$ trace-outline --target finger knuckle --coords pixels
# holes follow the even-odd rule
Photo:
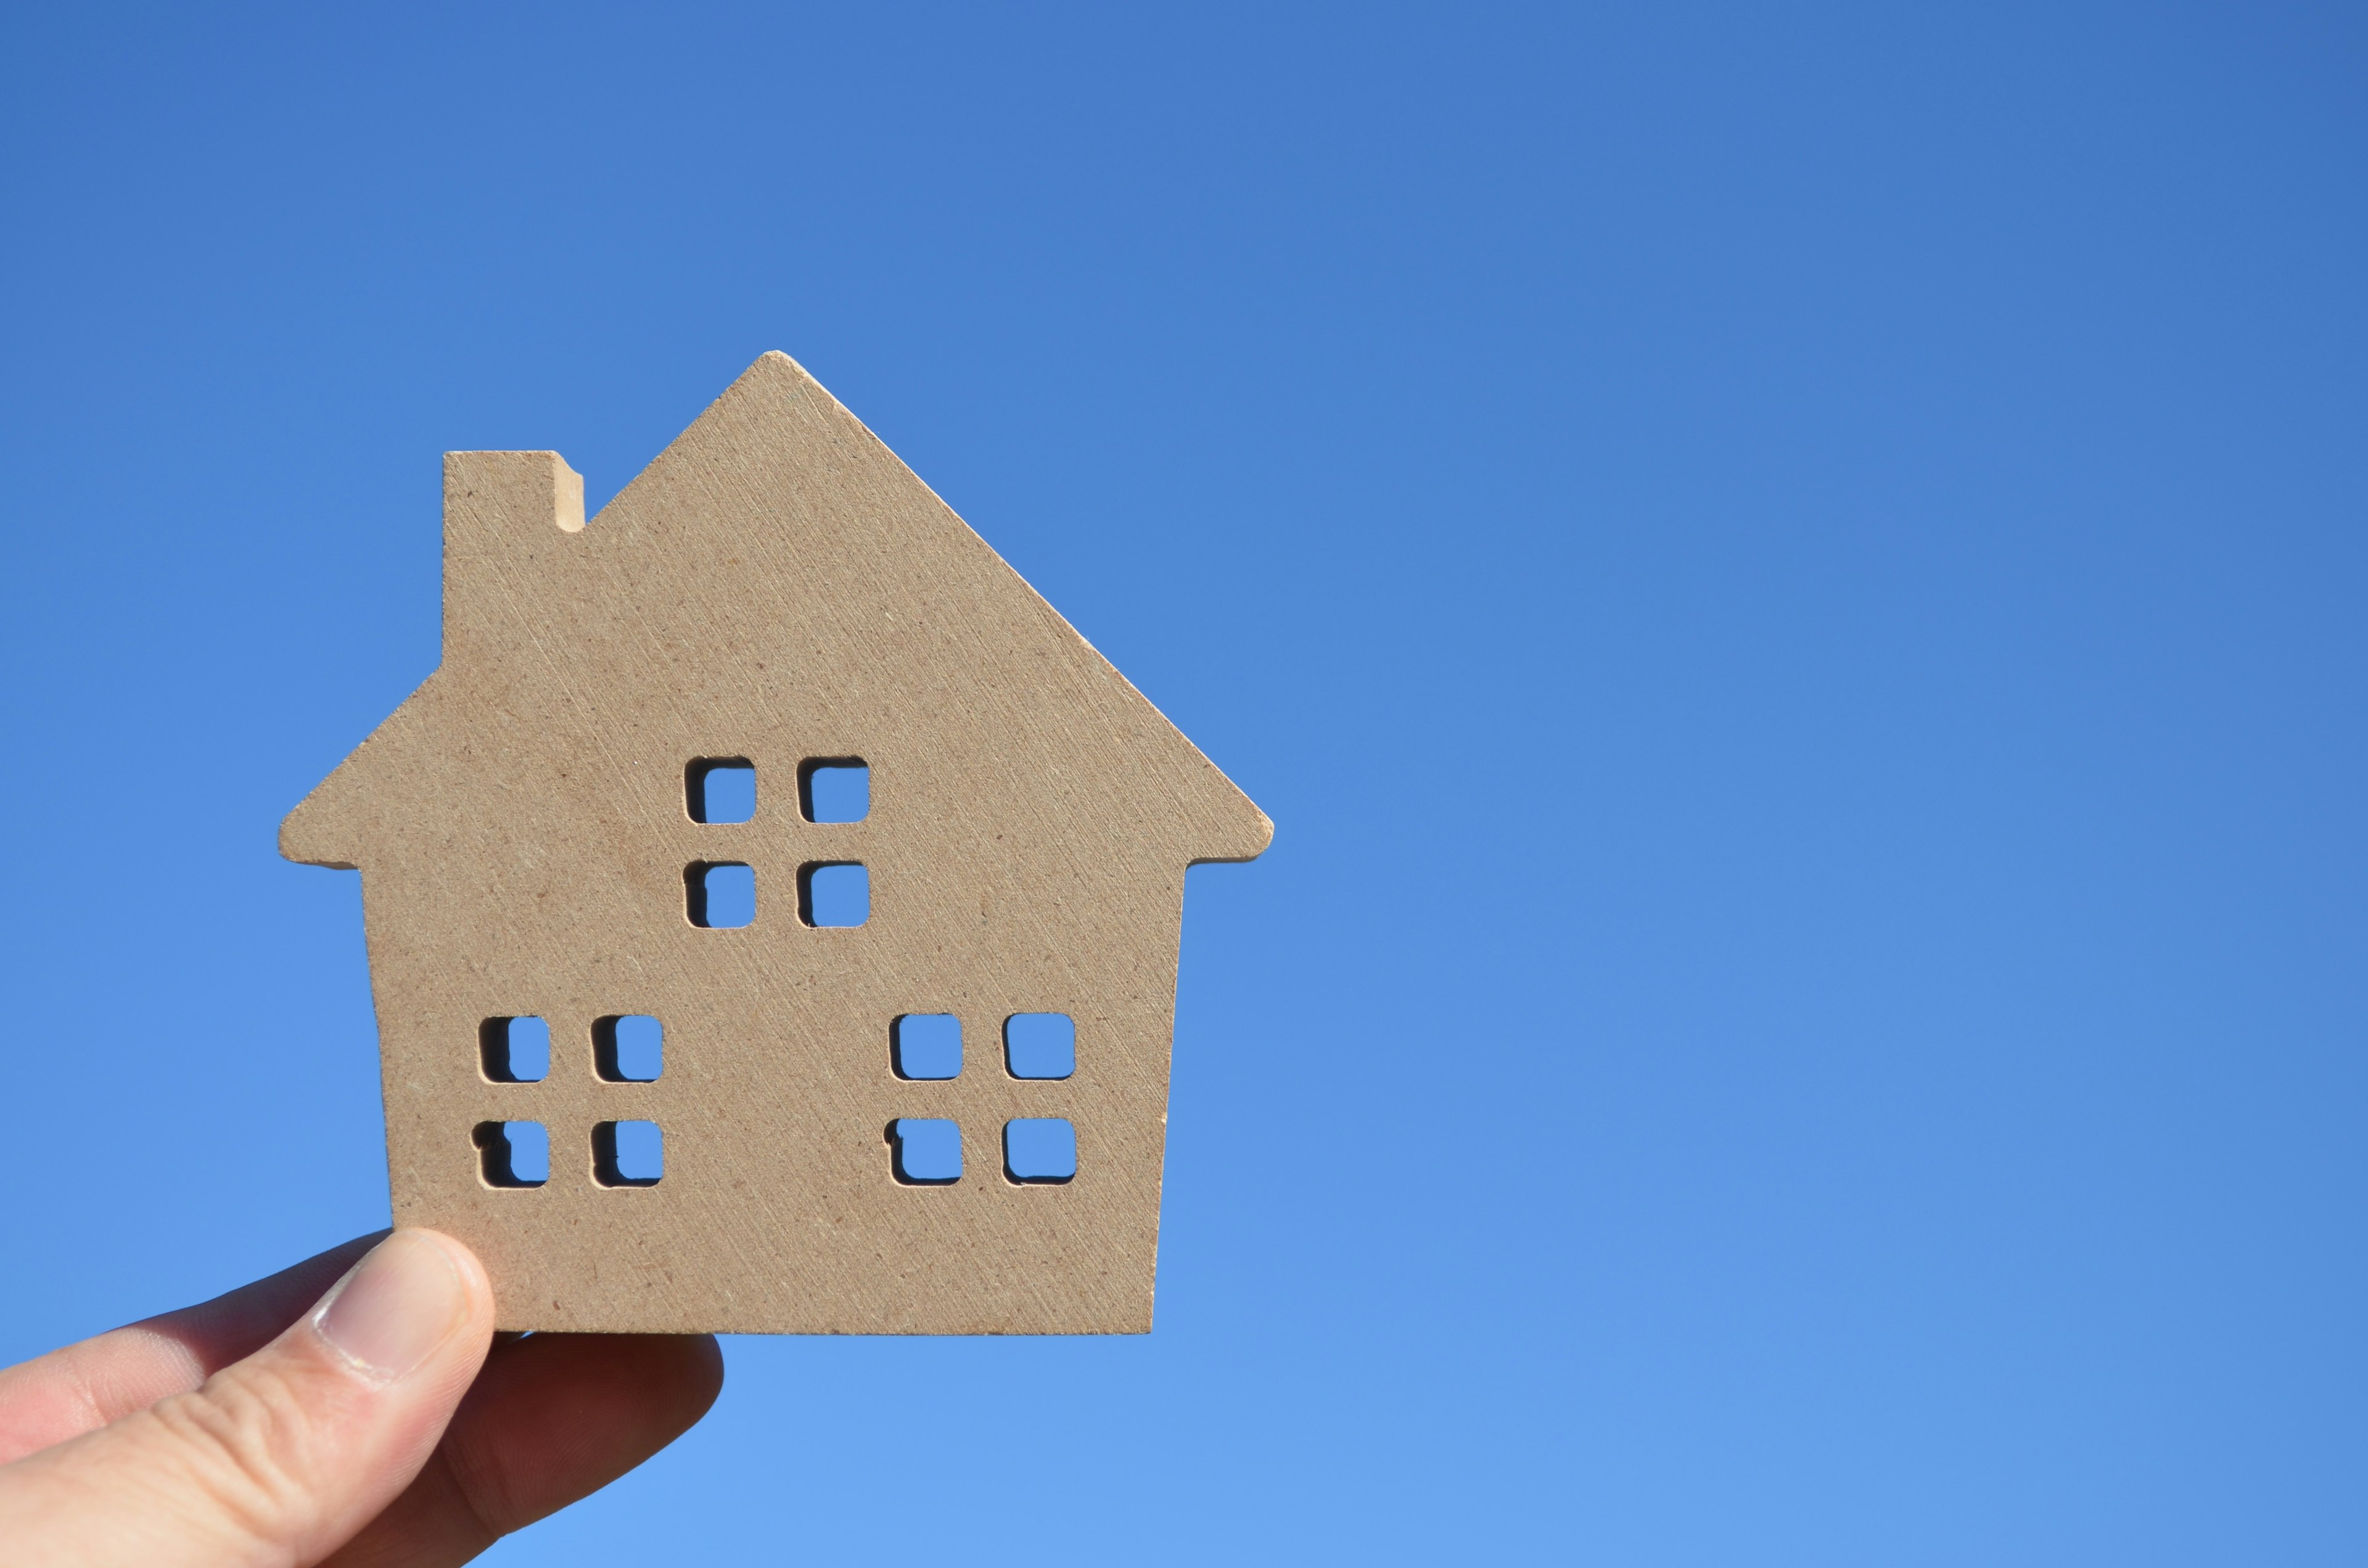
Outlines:
[[[259,1543],[285,1542],[307,1535],[314,1510],[302,1460],[310,1436],[302,1403],[287,1381],[268,1371],[250,1369],[245,1377],[212,1380],[204,1389],[161,1402],[149,1414],[167,1441],[176,1464],[195,1495],[217,1519]]]

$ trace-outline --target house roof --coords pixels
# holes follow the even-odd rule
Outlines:
[[[286,819],[281,852],[302,863],[366,868],[378,843],[444,811],[484,811],[484,794],[454,785],[459,776],[497,777],[515,790],[573,789],[616,805],[604,778],[671,774],[694,756],[878,750],[932,774],[941,810],[993,812],[994,800],[967,790],[1024,795],[1030,822],[1074,818],[1081,832],[1181,861],[1251,858],[1271,839],[1267,818],[871,432],[783,353],[764,355],[588,524],[583,519],[582,482],[554,452],[451,453],[445,460],[444,659],[437,671]]]

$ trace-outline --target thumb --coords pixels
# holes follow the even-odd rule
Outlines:
[[[432,1231],[401,1230],[380,1243],[309,1312],[258,1352],[213,1374],[201,1387],[0,1469],[0,1537],[8,1564],[135,1568],[290,1568],[315,1563],[350,1538],[405,1488],[429,1456],[488,1351],[494,1318],[491,1290],[482,1267],[463,1244]]]

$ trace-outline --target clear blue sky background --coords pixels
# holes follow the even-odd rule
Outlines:
[[[1155,1335],[1119,1340],[734,1340],[718,1411],[647,1471],[495,1551],[498,1563],[817,1562],[2314,1565],[2368,1562],[2368,1060],[2363,383],[2368,35],[2353,7],[2264,5],[1894,6],[13,6],[0,22],[1,970],[6,999],[0,1358],[213,1292],[385,1220],[374,1049],[355,878],[279,862],[277,820],[436,663],[440,451],[555,447],[605,501],[763,349],[791,351],[878,432],[1277,819],[1269,857],[1190,876]]]

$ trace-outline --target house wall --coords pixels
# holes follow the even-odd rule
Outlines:
[[[404,854],[376,856],[366,875],[396,1219],[456,1233],[486,1257],[507,1328],[923,1332],[1109,1332],[1149,1327],[1182,886],[1181,869],[1129,862],[1121,845],[1087,846],[934,820],[904,784],[927,760],[872,746],[873,811],[860,824],[808,824],[767,780],[794,777],[797,745],[756,756],[763,806],[748,824],[696,824],[678,805],[680,762],[666,755],[629,771],[660,825],[614,820],[553,837],[495,832],[498,812],[457,812]],[[1068,1012],[1077,1026],[1076,1073],[1063,1082],[1019,1081],[1006,1073],[996,1032],[1003,1017],[1022,1011]],[[1001,1173],[1000,1128],[1017,1116],[1068,1118],[1077,1131],[1078,1175],[1066,1185],[1015,1185]],[[887,1125],[900,1117],[951,1118],[962,1128],[964,1176],[949,1187],[903,1185],[893,1176]],[[806,927],[791,895],[800,864],[860,859],[871,874],[871,919],[857,928]],[[902,1013],[956,1013],[966,1037],[962,1072],[950,1082],[906,1082],[892,1071],[889,1026]],[[655,1083],[608,1084],[593,1073],[592,1021],[614,1014],[655,1014],[666,1026],[665,1072]],[[666,1134],[665,1178],[652,1188],[601,1187],[591,1174],[591,1128],[618,1119],[656,1120]],[[535,1189],[488,1187],[471,1135],[481,1121],[539,1120],[552,1139],[551,1180]],[[740,929],[700,929],[686,918],[683,868],[702,859],[742,859],[757,871],[757,918]],[[484,1019],[539,1015],[552,1029],[551,1073],[539,1084],[487,1082],[478,1047]],[[845,737],[830,736],[813,755],[841,755]]]

